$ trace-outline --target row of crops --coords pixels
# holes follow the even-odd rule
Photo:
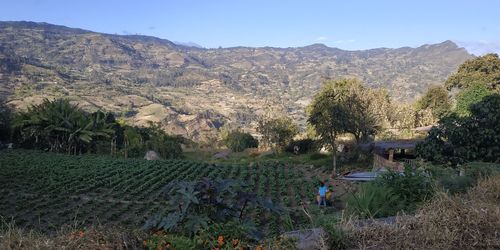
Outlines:
[[[273,201],[286,207],[293,208],[303,201],[313,199],[316,184],[305,176],[304,170],[275,163],[271,164],[249,166],[245,165],[226,166],[180,160],[154,161],[117,159],[98,155],[70,156],[31,151],[14,150],[16,151],[0,151],[0,215],[8,220],[12,219],[21,226],[46,230],[57,229],[66,224],[75,223],[89,224],[94,223],[116,223],[132,226],[140,226],[150,216],[162,210],[165,202],[161,194],[162,188],[172,180],[196,180],[203,177],[244,180],[254,192],[261,196],[271,197]],[[271,230],[278,230],[279,219],[262,210],[255,210],[253,214],[258,225],[265,226]]]

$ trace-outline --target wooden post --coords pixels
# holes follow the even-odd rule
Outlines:
[[[394,149],[389,149],[389,156],[388,160],[391,162],[393,162],[394,156]]]

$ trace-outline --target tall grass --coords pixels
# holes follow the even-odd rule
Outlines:
[[[447,193],[440,192],[429,202],[416,212],[415,216],[397,217],[395,224],[373,224],[368,227],[354,227],[350,224],[350,238],[354,248],[367,249],[498,249],[500,245],[500,175],[494,175],[479,182],[477,186],[473,187],[464,194],[454,195]]]

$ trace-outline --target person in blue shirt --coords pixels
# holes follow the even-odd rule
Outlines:
[[[320,182],[320,186],[318,192],[320,198],[318,202],[318,206],[321,206],[322,202],[326,208],[326,197],[327,187],[326,187],[324,182]]]

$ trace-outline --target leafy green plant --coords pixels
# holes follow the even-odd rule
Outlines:
[[[392,171],[386,173],[377,178],[374,182],[362,184],[357,192],[347,197],[347,211],[362,218],[375,218],[396,215],[399,211],[412,212],[422,203],[432,197],[434,193],[433,183],[430,177],[424,172],[419,170],[413,171],[410,167],[406,167],[403,173]]]
[[[160,214],[149,220],[144,227],[147,229],[162,229],[169,232],[179,233],[184,235],[191,236],[196,234],[202,230],[213,224],[226,223],[236,220],[242,223],[247,220],[249,209],[259,206],[263,207],[273,212],[280,213],[281,208],[273,204],[269,199],[258,197],[255,194],[245,191],[243,183],[233,180],[217,180],[213,181],[207,178],[200,181],[183,181],[173,182],[167,185],[164,192],[167,197],[167,208],[165,214]],[[249,234],[248,237],[256,234]]]
[[[366,183],[361,185],[359,190],[347,197],[346,202],[347,204],[346,209],[349,214],[355,215],[361,218],[375,218],[389,216],[396,214],[401,205],[397,195],[395,195],[391,188],[386,186],[380,185],[373,183]]]
[[[375,181],[375,185],[377,185],[389,188],[392,193],[396,196],[403,206],[401,209],[408,212],[413,212],[419,204],[431,198],[434,194],[434,190],[431,178],[422,170],[417,170],[413,171],[411,167],[406,166],[404,172],[400,173],[395,171],[389,171],[381,176]]]

